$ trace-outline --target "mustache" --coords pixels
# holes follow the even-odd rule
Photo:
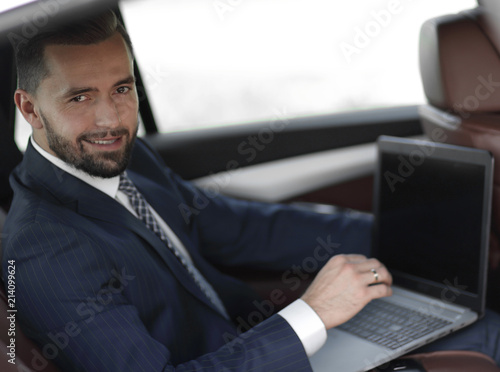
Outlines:
[[[108,137],[118,137],[130,134],[128,130],[124,128],[120,128],[118,129],[108,130],[104,130],[89,132],[81,134],[78,138],[79,141],[84,140],[88,141],[91,140],[97,140]]]

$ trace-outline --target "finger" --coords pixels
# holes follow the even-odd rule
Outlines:
[[[385,267],[382,265],[378,267],[369,269],[362,277],[366,280],[365,284],[368,285],[384,284],[388,285],[392,285],[392,276]]]
[[[378,260],[374,258],[370,258],[360,262],[357,265],[359,272],[367,272],[372,274],[372,278],[374,279],[378,278],[378,281],[387,281],[387,279],[392,279],[392,278],[385,266]]]
[[[361,263],[367,260],[367,257],[363,255],[359,254],[346,254],[345,257],[347,262],[350,263]]]
[[[331,265],[333,267],[339,264],[343,265],[347,264],[352,269],[360,275],[358,280],[361,285],[368,285],[380,282],[391,285],[392,283],[392,277],[381,262],[374,258],[367,259],[365,256],[357,254],[350,254],[348,255],[337,255],[332,258],[327,265]],[[375,272],[371,271],[375,269]]]
[[[385,284],[382,284],[378,285],[370,286],[368,290],[371,298],[373,299],[391,296],[392,294],[392,290],[391,286]]]
[[[365,258],[367,259],[358,262],[358,266],[360,270],[365,271],[369,271],[372,269],[378,270],[380,268],[384,266],[378,259],[374,258]]]

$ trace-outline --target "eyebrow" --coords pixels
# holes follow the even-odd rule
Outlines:
[[[96,92],[99,90],[95,87],[83,87],[79,88],[71,88],[64,92],[61,97],[64,99],[80,95],[89,92]],[[115,87],[126,84],[133,84],[137,81],[135,77],[131,75],[126,78],[116,82],[113,86],[114,87]]]

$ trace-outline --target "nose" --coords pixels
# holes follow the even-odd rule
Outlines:
[[[121,121],[119,113],[116,104],[111,97],[103,98],[103,99],[96,103],[96,109],[95,113],[96,117],[95,122],[97,126],[102,127],[110,128],[114,128],[120,125]]]

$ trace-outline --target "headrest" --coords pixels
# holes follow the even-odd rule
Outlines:
[[[500,51],[500,2],[497,0],[478,0],[479,6],[479,12],[478,17],[482,26],[494,45],[497,51]]]
[[[485,0],[475,9],[457,14],[444,16],[432,19],[423,24],[420,35],[420,70],[425,93],[430,104],[446,111],[483,113],[500,112],[500,27],[497,22],[500,17],[500,6],[492,0]],[[493,14],[490,7],[497,9]]]

